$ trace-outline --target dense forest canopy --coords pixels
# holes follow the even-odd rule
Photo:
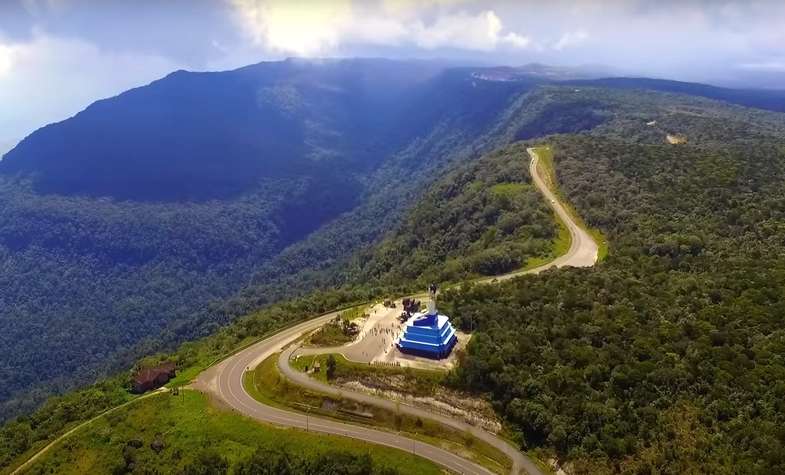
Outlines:
[[[424,288],[430,282],[454,282],[481,275],[496,275],[524,267],[530,259],[549,256],[557,231],[552,212],[532,183],[528,168],[529,156],[524,146],[515,145],[488,155],[443,177],[406,214],[401,225],[378,245],[359,253],[345,272],[348,278],[387,288],[398,285]]]
[[[179,72],[151,85],[99,103],[69,121],[48,127],[33,135],[0,163],[0,307],[0,348],[7,356],[0,368],[0,419],[35,406],[53,391],[63,391],[130,367],[137,358],[209,333],[261,307],[317,289],[344,288],[366,297],[384,290],[418,288],[428,279],[453,280],[510,269],[545,253],[556,229],[529,183],[520,146],[480,159],[485,153],[521,139],[528,140],[552,133],[578,133],[662,147],[667,134],[684,134],[689,144],[670,153],[732,144],[756,149],[785,136],[781,115],[680,94],[603,87],[599,84],[563,85],[523,74],[512,80],[494,80],[490,72],[383,61],[341,61],[319,65],[293,61],[258,65],[228,73],[203,74]],[[614,229],[634,208],[614,201],[588,181],[568,195],[594,224],[610,232],[615,259],[622,259],[626,233]],[[706,246],[708,238],[701,222],[679,229],[676,220],[668,240],[646,243],[658,249]],[[286,322],[280,315],[254,325],[265,330]],[[633,189],[644,197],[671,183],[664,178],[649,190]],[[766,250],[742,235],[732,245]],[[114,186],[126,177],[137,183],[132,189]],[[271,140],[290,144],[285,153],[272,147]],[[750,216],[740,209],[735,219],[745,222]],[[104,118],[115,114],[123,120],[114,124]],[[596,174],[602,163],[586,161]],[[225,123],[213,126],[212,116],[220,116]],[[67,154],[56,145],[67,139]],[[683,162],[673,173],[686,173]],[[103,139],[93,140],[97,126]],[[240,141],[245,149],[227,146]]]
[[[137,357],[210,332],[238,316],[296,293],[292,287],[278,283],[277,277],[333,264],[382,235],[440,173],[503,140],[500,125],[510,120],[505,111],[511,99],[532,87],[530,82],[476,84],[468,70],[444,70],[439,64],[377,60],[311,62],[293,61],[257,65],[224,73],[175,73],[150,85],[98,103],[73,118],[32,134],[0,162],[0,284],[0,322],[6,330],[0,337],[0,348],[8,357],[0,368],[0,418],[37,404],[53,390],[61,391],[130,365]],[[276,286],[222,304],[250,282]]]
[[[785,384],[785,335],[782,324],[785,313],[785,136],[752,142],[742,132],[723,146],[697,145],[638,144],[602,136],[567,136],[550,138],[561,188],[588,223],[607,232],[611,245],[611,257],[595,269],[555,271],[494,286],[479,286],[446,293],[442,304],[464,330],[472,323],[478,330],[453,381],[458,386],[489,392],[496,407],[517,433],[524,447],[551,450],[581,473],[778,473],[785,470]]]

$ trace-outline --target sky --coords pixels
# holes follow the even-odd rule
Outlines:
[[[176,70],[227,70],[258,62],[293,57],[370,57],[450,59],[459,62],[517,66],[533,62],[562,66],[601,65],[617,75],[641,75],[740,86],[785,87],[785,0],[278,0],[0,0],[0,155],[38,127],[70,117],[94,101],[152,81]]]

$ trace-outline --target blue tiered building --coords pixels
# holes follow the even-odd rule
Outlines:
[[[436,293],[437,289],[435,285],[431,285],[429,289],[429,300],[426,313],[418,312],[408,319],[404,329],[397,342],[398,349],[404,353],[436,359],[446,358],[449,354],[457,341],[455,331],[447,316],[438,313],[436,309]]]

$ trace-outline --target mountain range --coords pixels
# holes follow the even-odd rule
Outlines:
[[[763,113],[728,104],[784,112],[785,94],[775,91],[737,90],[688,83],[643,79],[589,79],[540,66],[521,68],[465,68],[418,61],[360,60],[286,60],[215,73],[177,71],[153,83],[95,103],[72,118],[37,130],[6,154],[0,164],[0,326],[0,351],[9,356],[0,367],[0,418],[35,406],[51,393],[66,390],[128,367],[139,357],[209,333],[249,311],[313,289],[345,286],[363,277],[387,286],[382,269],[395,266],[399,275],[420,278],[390,260],[389,249],[408,250],[402,233],[417,227],[406,215],[421,205],[423,197],[451,196],[430,186],[441,177],[495,149],[515,141],[566,133],[605,133],[660,144],[667,133],[680,133],[700,142],[719,141],[707,124],[737,125],[760,136],[779,133],[779,123]],[[438,260],[466,250],[445,248],[424,263],[438,276]],[[468,262],[446,278],[466,276],[483,267]],[[438,231],[451,223],[439,222]]]

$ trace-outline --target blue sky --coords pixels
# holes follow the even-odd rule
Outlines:
[[[220,70],[291,56],[318,57],[380,56],[402,58],[442,58],[496,64],[522,65],[533,61],[557,65],[604,64],[620,74],[633,74],[691,80],[785,88],[785,1],[757,0],[604,0],[483,0],[134,0],[0,0],[0,154],[41,125],[69,117],[94,101],[149,82],[177,69]]]

